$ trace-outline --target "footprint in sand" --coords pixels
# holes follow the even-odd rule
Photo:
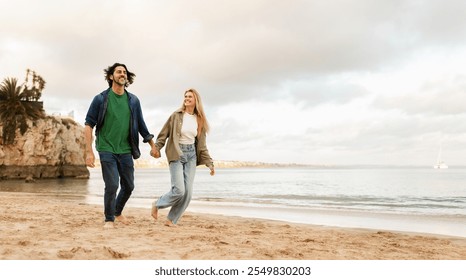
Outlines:
[[[104,246],[104,250],[105,250],[115,259],[121,259],[130,257],[131,254],[127,253],[124,253],[118,252],[109,247]]]
[[[83,248],[81,247],[73,247],[72,249],[68,250],[60,250],[57,254],[58,257],[62,259],[71,259],[75,258],[82,259],[86,259],[86,256],[93,250]]]

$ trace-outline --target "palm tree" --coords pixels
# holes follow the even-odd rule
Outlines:
[[[45,117],[45,113],[41,104],[37,102],[46,82],[39,76],[40,82],[37,77],[36,77],[32,87],[27,86],[26,82],[18,87],[16,78],[6,78],[0,86],[0,121],[3,125],[2,137],[4,145],[13,144],[15,139],[16,129],[19,127],[22,134],[27,130],[27,125],[26,121],[29,119],[34,120]],[[37,87],[36,83],[40,83]],[[35,100],[35,102],[29,100]]]
[[[37,101],[40,99],[41,95],[42,92],[45,87],[45,80],[33,70],[27,69],[26,72],[26,76],[25,81],[23,85],[25,89],[25,91],[27,91],[26,95],[23,97],[28,101]],[[29,81],[29,76],[32,76],[30,80]],[[28,85],[31,84],[33,85]]]

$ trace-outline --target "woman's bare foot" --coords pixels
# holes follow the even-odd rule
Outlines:
[[[158,209],[156,205],[156,202],[153,202],[152,204],[151,215],[156,221],[158,218]]]
[[[172,227],[176,227],[177,225],[172,222],[173,221],[168,220],[165,222],[165,226]]]
[[[118,221],[125,225],[129,225],[130,222],[129,221],[124,215],[119,215],[121,216],[117,216],[115,217],[117,221]]]

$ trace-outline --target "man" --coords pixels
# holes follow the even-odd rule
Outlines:
[[[105,185],[104,200],[105,228],[113,228],[115,219],[124,224],[129,224],[128,220],[122,215],[122,211],[134,188],[134,159],[140,158],[139,141],[139,133],[143,138],[143,142],[151,145],[151,156],[156,150],[153,139],[154,135],[149,133],[144,120],[139,99],[133,94],[127,91],[126,87],[133,83],[135,74],[130,72],[124,64],[116,63],[104,70],[106,79],[110,87],[94,97],[86,116],[85,123],[86,157],[86,166],[94,167],[95,158],[92,146],[92,133],[94,126],[96,138],[95,144],[100,158],[103,178]],[[121,188],[118,194],[117,193],[119,186]]]

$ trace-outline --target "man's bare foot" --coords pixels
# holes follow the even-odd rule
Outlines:
[[[113,229],[114,227],[114,222],[108,221],[109,222],[105,222],[104,227],[104,229]]]
[[[123,215],[119,215],[121,216],[115,216],[115,217],[118,222],[120,222],[125,225],[129,225],[130,223],[128,219]]]
[[[176,227],[177,225],[172,222],[173,221],[168,220],[165,222],[165,226],[172,227]]]
[[[151,215],[156,221],[158,218],[158,209],[156,205],[156,202],[153,202],[151,211]]]

